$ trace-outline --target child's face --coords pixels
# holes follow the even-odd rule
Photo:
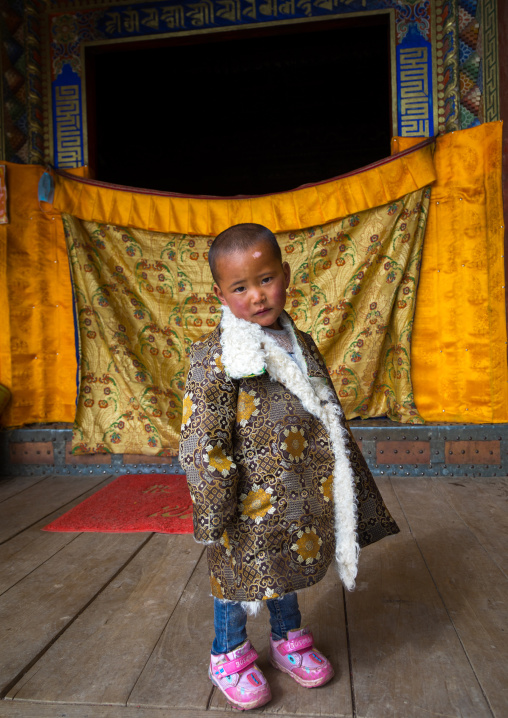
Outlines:
[[[286,301],[286,291],[290,281],[290,269],[287,262],[282,263],[275,255],[269,243],[262,240],[248,250],[235,252],[218,258],[216,267],[220,285],[214,284],[214,291],[220,302],[230,308],[234,316],[267,328],[280,329],[278,318],[284,308]]]

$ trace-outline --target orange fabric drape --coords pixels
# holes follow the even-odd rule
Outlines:
[[[44,170],[39,166],[5,163],[7,168],[8,204],[9,224],[0,226],[0,300],[4,309],[0,334],[0,381],[10,388],[13,396],[1,419],[3,426],[15,426],[35,422],[69,422],[74,420],[76,391],[76,366],[71,287],[66,246],[60,213],[47,205],[40,207],[37,194],[38,182]]]
[[[278,194],[246,198],[197,198],[151,192],[144,192],[131,188],[118,189],[111,185],[104,186],[99,183],[83,183],[65,176],[57,175],[54,205],[62,212],[83,220],[166,233],[205,236],[214,236],[231,225],[242,222],[256,222],[267,226],[276,233],[303,229],[319,225],[394,201],[432,182],[435,178],[431,144],[419,149],[333,180]]]
[[[501,168],[502,148],[502,122],[492,122],[471,129],[450,133],[437,138],[435,156],[437,179],[432,188],[413,332],[411,360],[415,403],[424,419],[432,422],[475,423],[499,423],[508,421],[508,374],[506,352],[505,280],[503,258],[504,223],[503,216]],[[393,143],[395,150],[404,149],[419,141],[396,137]]]
[[[6,225],[0,225],[0,307],[4,308],[2,322],[2,327],[0,331],[0,382],[11,389],[12,385],[11,337],[10,328],[10,318],[8,310],[9,304],[8,300],[7,277],[7,229]]]
[[[68,265],[59,211],[68,212],[84,219],[163,231],[213,235],[230,223],[248,220],[267,224],[280,233],[338,219],[372,205],[383,204],[435,179],[425,240],[412,346],[412,373],[416,405],[426,420],[460,422],[508,422],[506,346],[502,236],[501,171],[501,123],[491,123],[438,138],[433,162],[429,146],[389,163],[317,186],[261,198],[216,200],[166,196],[83,184],[69,178],[57,177],[55,207],[45,207],[51,214],[42,214],[37,199],[37,182],[44,168],[7,164],[10,224],[0,226],[0,298],[4,310],[0,335],[0,380],[13,390],[13,400],[1,421],[10,426],[33,422],[70,421],[74,418],[75,384],[74,330],[71,307]],[[397,138],[397,147],[403,149],[414,143],[410,139]]]

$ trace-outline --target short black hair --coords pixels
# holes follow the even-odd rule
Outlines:
[[[210,248],[208,255],[208,261],[214,280],[218,285],[219,281],[217,270],[217,261],[220,256],[231,254],[237,251],[246,251],[262,241],[270,244],[275,256],[282,262],[282,255],[280,247],[275,236],[271,230],[261,224],[249,223],[241,223],[230,227],[216,236]]]

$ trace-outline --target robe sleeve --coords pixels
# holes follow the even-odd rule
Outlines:
[[[227,524],[237,510],[237,493],[238,471],[234,462],[233,451],[237,404],[237,383],[226,375],[222,366],[220,344],[209,339],[193,344],[183,404],[183,411],[179,453],[180,463],[186,474],[193,505],[194,536],[197,541],[203,543],[214,543],[220,539]]]
[[[345,430],[346,448],[355,480],[355,488],[357,503],[357,525],[358,541],[361,548],[377,541],[386,536],[395,534],[399,532],[399,528],[387,509],[367,463],[342,412],[341,423]],[[330,390],[328,399],[340,406],[340,402],[327,369],[325,361],[311,336],[306,333],[305,338],[307,345],[318,367],[319,376],[326,382]]]

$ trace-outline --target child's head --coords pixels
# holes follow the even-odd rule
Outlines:
[[[290,269],[287,261],[283,263],[280,248],[273,233],[263,225],[246,223],[232,226],[217,236],[210,249],[208,258],[214,281],[214,291],[220,302],[229,307],[235,316],[265,327],[280,328],[277,320],[285,305],[287,288],[290,280]]]

